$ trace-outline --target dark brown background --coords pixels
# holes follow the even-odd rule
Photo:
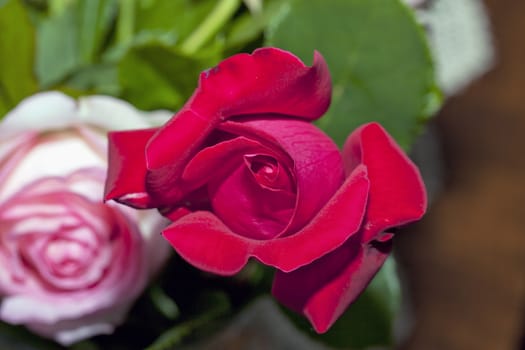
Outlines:
[[[511,350],[524,348],[525,312],[525,0],[485,0],[494,33],[497,61],[493,69],[459,95],[450,99],[434,121],[442,140],[446,170],[445,189],[433,204],[427,216],[418,224],[399,235],[397,245],[402,264],[408,273],[408,280],[414,303],[416,319],[415,331],[402,350],[452,350],[456,349],[493,350]]]

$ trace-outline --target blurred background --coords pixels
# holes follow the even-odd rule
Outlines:
[[[521,183],[525,176],[525,136],[525,40],[525,0],[403,0],[416,8],[417,17],[424,25],[434,45],[440,81],[446,98],[443,106],[429,124],[430,131],[414,149],[414,157],[420,162],[433,196],[429,212],[422,221],[399,232],[396,239],[396,255],[402,275],[406,304],[401,322],[399,350],[525,350],[525,186]],[[210,41],[207,50],[197,50],[183,60],[180,71],[172,71],[171,66],[158,63],[183,58],[172,36],[158,36],[161,31],[150,31],[150,37],[138,36],[126,52],[109,52],[119,59],[120,78],[141,77],[119,81],[123,97],[143,109],[176,107],[165,103],[182,104],[185,92],[193,90],[194,72],[211,65],[224,55],[262,45],[263,27],[272,20],[267,18],[246,33],[246,18],[239,16],[234,26],[227,25],[229,36]],[[255,349],[324,350],[329,349],[299,333],[276,305],[265,298],[226,325],[220,310],[214,321],[221,323],[221,332],[206,332],[195,325],[208,319],[186,317],[172,333],[188,332],[203,342],[183,349]],[[263,284],[265,279],[252,272],[261,281],[251,284],[241,279],[220,279],[200,274],[175,257],[164,275],[169,277],[152,292],[163,289],[184,309],[184,302],[200,304],[200,295],[192,295],[192,289],[212,286],[225,292],[217,296],[241,297],[241,301],[225,313],[234,313]],[[71,78],[69,68],[56,64],[52,55],[46,62],[59,71],[40,70],[41,75],[64,74],[60,79],[52,76],[40,89],[57,88],[76,96],[86,92],[111,93],[118,74],[96,60],[107,42],[100,40],[87,69],[82,68]],[[145,319],[165,330],[172,326],[174,320],[152,313],[152,299],[148,293],[137,303],[127,324],[119,329],[113,338],[101,336],[93,342],[80,343],[75,349],[117,349],[113,339],[123,340],[121,349],[129,350],[128,339],[140,338]],[[379,56],[380,60],[404,64],[399,80],[403,83],[415,77],[405,73],[418,64],[427,69],[426,55],[417,56],[409,40],[395,40],[387,45],[380,39],[363,48],[373,53],[362,60],[365,66]],[[313,27],[310,20],[291,20],[265,39],[264,44],[286,47],[297,45],[303,47],[286,25],[318,33],[326,26],[344,33],[338,39],[347,44],[351,35],[360,35],[341,30],[329,20],[322,26]],[[368,317],[342,326],[346,338],[370,332],[380,333],[373,322],[384,310],[372,310],[370,300],[361,297],[361,304],[356,303],[348,314]],[[150,29],[158,24],[157,13],[148,17],[142,11],[136,14],[136,28]],[[349,88],[351,98],[339,98],[340,114],[346,117],[345,108],[357,113],[353,108],[354,91]],[[0,348],[41,349],[18,344],[27,334],[4,343],[0,334]],[[176,22],[168,12],[163,18],[190,32],[193,24],[185,24],[183,15]],[[390,32],[382,28],[367,28],[371,38],[387,38]],[[328,45],[326,57],[341,58],[339,45]],[[402,121],[399,131],[412,133],[414,119]],[[393,101],[397,102],[413,92],[405,84]],[[145,95],[142,78],[159,88]],[[392,53],[401,47],[399,57],[381,56],[383,45]],[[420,112],[419,100],[426,97],[422,95],[406,103],[417,106],[411,118]],[[381,87],[399,86],[380,74]],[[161,85],[157,78],[167,75],[177,81]],[[159,330],[152,326],[145,343],[150,343]],[[462,18],[468,4],[475,4],[475,11]],[[158,69],[159,74],[149,76],[145,67]],[[244,7],[255,6],[259,1],[244,0]],[[391,120],[391,108],[385,108],[385,121]],[[433,82],[433,77],[421,77],[421,84]],[[330,131],[337,133],[340,125],[334,123]],[[305,44],[304,50],[310,58],[312,49]],[[26,3],[42,4],[46,1],[30,0]],[[415,57],[413,62],[406,59],[406,52]],[[316,6],[325,7],[325,2],[315,1]],[[483,33],[488,35],[469,35],[470,31]],[[375,1],[375,5],[383,9],[385,4]],[[390,331],[390,314],[385,325]],[[177,288],[181,280],[187,289]],[[413,34],[413,28],[409,26],[406,33]],[[57,47],[64,44],[61,35]],[[200,313],[215,314],[212,309]],[[58,349],[52,343],[47,349]],[[106,28],[110,37],[115,33]],[[393,21],[387,25],[400,26]],[[321,36],[321,44],[328,42]],[[433,90],[429,98],[436,98]],[[332,74],[339,79],[343,74]],[[386,293],[381,299],[390,299]]]
[[[445,177],[442,190],[433,203],[429,212],[421,222],[408,228],[397,238],[398,260],[405,272],[414,312],[414,332],[400,348],[404,350],[461,349],[492,350],[525,349],[525,187],[523,183],[525,176],[525,136],[525,40],[525,2],[518,0],[484,0],[491,24],[495,54],[493,68],[456,95],[449,97],[431,125],[440,138]]]

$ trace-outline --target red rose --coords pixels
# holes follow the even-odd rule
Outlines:
[[[295,55],[275,48],[263,48],[251,54],[238,54],[223,61],[216,67],[202,73],[199,86],[184,107],[162,128],[110,133],[110,164],[105,197],[139,208],[157,208],[174,222],[162,233],[180,255],[200,269],[228,276],[239,271],[251,257],[278,269],[272,293],[284,304],[308,317],[318,332],[324,332],[359,294],[382,265],[390,250],[392,234],[387,229],[418,219],[425,211],[426,197],[422,181],[416,168],[382,127],[375,123],[364,125],[351,134],[341,153],[329,137],[311,123],[325,112],[330,102],[331,84],[328,69],[321,55],[315,53],[312,67],[305,66]]]

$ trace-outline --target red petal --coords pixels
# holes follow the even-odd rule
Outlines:
[[[362,126],[354,131],[347,140],[343,149],[343,159],[346,171],[350,171],[358,164],[364,164],[367,168],[371,186],[368,206],[364,226],[367,230],[364,235],[363,241],[368,242],[375,239],[380,239],[379,235],[387,228],[404,224],[419,219],[424,214],[427,204],[426,191],[418,169],[388,133],[378,123],[371,123]]]
[[[149,208],[156,207],[147,193],[145,186],[146,167],[144,149],[146,144],[157,129],[143,129],[141,130],[110,132],[108,136],[109,145],[108,150],[108,173],[106,181],[104,198],[106,201],[113,199],[127,205],[138,208]]]
[[[163,233],[165,237],[179,254],[194,266],[210,272],[225,275],[230,275],[239,271],[251,255],[266,264],[284,271],[292,271],[317,259],[342,245],[347,239],[358,231],[364,214],[369,186],[364,167],[359,166],[327,204],[310,223],[294,235],[271,240],[256,240],[236,235],[214,215],[208,212],[197,212],[187,215],[170,225]]]
[[[340,152],[335,143],[315,125],[302,120],[278,118],[274,116],[261,115],[256,118],[244,118],[223,123],[221,129],[234,134],[244,135],[273,146],[277,150],[283,150],[292,161],[284,164],[296,178],[297,198],[295,213],[284,235],[293,234],[311,220],[330,199],[344,181],[344,171]],[[282,156],[279,161],[287,161]]]
[[[277,271],[274,279],[272,291],[273,296],[286,306],[306,316],[310,321],[316,332],[324,334],[366,287],[382,265],[387,257],[390,250],[390,241],[379,249],[372,245],[362,246],[359,242],[361,234],[353,237],[337,250],[317,260],[311,264],[289,273]]]
[[[194,188],[201,186],[209,182],[213,178],[221,177],[225,174],[230,173],[241,164],[244,162],[243,157],[245,154],[261,152],[272,152],[272,150],[265,147],[260,142],[243,137],[238,137],[233,139],[221,142],[215,145],[205,148],[197,153],[189,162],[185,168],[182,177],[183,181]]]
[[[162,234],[182,257],[194,266],[200,269],[210,272],[222,275],[232,275],[238,272],[246,263],[248,259],[248,247],[249,243],[241,237],[234,234],[213,214],[207,211],[198,211],[186,215],[173,223],[164,230]]]
[[[225,178],[218,181],[211,181],[208,187],[213,211],[235,234],[257,240],[270,240],[278,236],[286,227],[293,213],[296,197],[294,193],[286,191],[271,191],[259,185],[248,168],[243,164]]]
[[[250,54],[237,54],[223,61],[217,66],[206,71],[201,74],[199,88],[191,104],[192,108],[201,115],[212,115],[218,113],[225,119],[236,115],[259,114],[271,113],[294,116],[310,120],[317,119],[325,113],[329,105],[331,96],[331,81],[327,65],[322,56],[318,52],[314,52],[314,58],[312,67],[305,66],[299,58],[289,52],[275,48],[261,48]]]
[[[258,247],[254,256],[267,265],[273,266],[284,272],[292,271],[313,261],[341,246],[345,241],[359,230],[366,207],[369,185],[365,168],[358,167],[314,218],[303,228],[298,233],[268,242],[263,242]]]
[[[331,81],[326,63],[319,53],[314,53],[314,64],[310,67],[306,66],[295,56],[288,52],[273,48],[264,48],[255,51],[252,55],[246,54],[238,54],[223,61],[216,67],[202,73],[200,79],[199,86],[184,107],[166,124],[157,132],[147,145],[146,152],[147,163],[149,171],[147,181],[148,190],[167,204],[178,196],[176,182],[181,175],[184,166],[197,150],[212,130],[221,122],[233,116],[250,114],[269,113],[288,115],[312,120],[321,116],[328,107],[331,95]]]

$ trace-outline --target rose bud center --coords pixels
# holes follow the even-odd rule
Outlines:
[[[212,182],[209,187],[211,202],[215,213],[236,233],[253,239],[272,239],[284,231],[291,219],[294,210],[296,198],[295,183],[287,170],[274,156],[266,154],[244,154],[243,160],[233,172],[225,177]]]

